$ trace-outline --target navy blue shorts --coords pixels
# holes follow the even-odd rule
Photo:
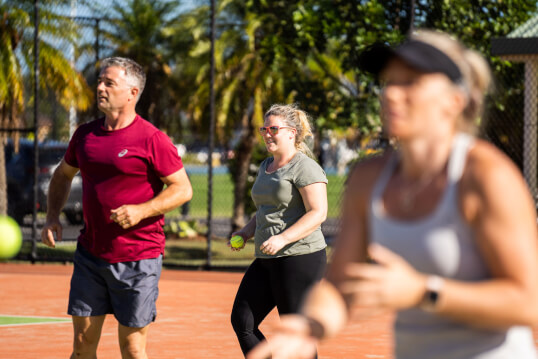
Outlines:
[[[86,317],[114,314],[119,323],[126,327],[141,328],[146,326],[156,319],[156,302],[158,295],[158,282],[160,277],[162,265],[162,255],[156,258],[130,262],[124,262],[111,264],[92,255],[79,244],[74,256],[74,269],[71,281],[71,287],[69,296],[68,315]]]

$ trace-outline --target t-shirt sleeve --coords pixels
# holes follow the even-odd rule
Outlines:
[[[81,131],[81,127],[79,127],[74,133],[70,141],[69,142],[68,147],[64,156],[64,159],[67,164],[73,167],[78,168],[80,167],[78,161],[76,154],[76,149],[77,143],[79,139]]]
[[[297,164],[294,179],[294,183],[296,187],[301,188],[314,183],[323,183],[327,184],[328,182],[326,175],[324,171],[320,165],[312,159],[306,156]]]
[[[149,148],[149,158],[155,172],[160,177],[166,177],[174,173],[183,168],[182,160],[178,153],[177,149],[173,144],[169,137],[161,131],[157,131],[150,139]]]

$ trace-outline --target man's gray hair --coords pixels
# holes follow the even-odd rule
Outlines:
[[[137,98],[137,102],[144,89],[146,81],[146,75],[143,70],[142,66],[141,66],[133,60],[128,58],[120,57],[111,57],[103,59],[100,63],[100,71],[101,71],[109,67],[115,66],[124,69],[128,85],[132,87],[137,87],[139,90]]]

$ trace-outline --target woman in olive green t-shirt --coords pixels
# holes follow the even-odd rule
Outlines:
[[[276,306],[280,314],[297,313],[303,297],[308,289],[323,276],[326,263],[325,240],[321,231],[321,223],[325,220],[327,211],[326,176],[322,168],[307,154],[312,154],[304,142],[305,137],[312,135],[307,116],[304,112],[291,105],[273,105],[264,116],[264,127],[259,128],[267,149],[272,155],[262,162],[256,181],[252,189],[252,197],[257,209],[256,214],[245,227],[232,235],[240,235],[246,240],[254,236],[255,252],[256,258],[246,272],[238,290],[232,311],[231,320],[244,356],[265,337],[257,327],[270,311]],[[232,248],[232,250],[241,250],[244,246],[240,248]]]

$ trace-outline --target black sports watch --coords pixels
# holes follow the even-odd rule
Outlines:
[[[437,308],[440,296],[440,292],[444,285],[444,279],[436,275],[431,275],[427,277],[426,284],[426,290],[422,299],[418,307],[427,312],[435,312]]]

